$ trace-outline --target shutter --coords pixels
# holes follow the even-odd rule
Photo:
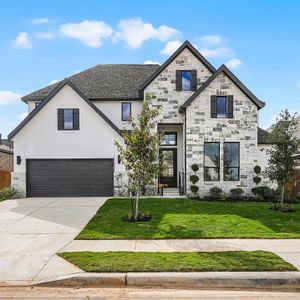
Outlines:
[[[182,89],[182,81],[181,70],[176,70],[176,91],[181,91]]]
[[[211,118],[217,118],[217,96],[211,96]]]
[[[73,109],[73,126],[74,130],[79,130],[79,109]]]
[[[229,118],[233,118],[233,97],[234,96],[230,95],[228,96],[227,97],[227,117]]]
[[[197,70],[191,70],[191,89],[192,91],[196,91],[197,89]]]
[[[57,110],[58,126],[58,130],[64,130],[64,109],[59,109]]]

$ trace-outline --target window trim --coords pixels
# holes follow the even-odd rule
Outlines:
[[[130,119],[132,115],[132,107],[131,102],[122,102],[121,105],[121,116],[122,122],[128,122]],[[130,114],[128,120],[126,120],[124,119],[123,110],[123,105],[125,104],[129,104],[130,108]]]
[[[220,172],[221,168],[220,164],[221,162],[221,156],[220,158],[221,150],[221,144],[220,142],[216,142],[212,141],[213,142],[204,142],[203,149],[203,181],[206,182],[220,182],[221,180]],[[207,167],[205,165],[205,144],[218,144],[219,151],[219,160],[218,167]],[[205,177],[205,170],[206,168],[209,169],[216,169],[218,168],[218,180],[206,180]]]
[[[240,142],[224,142],[223,145],[223,181],[230,182],[235,182],[240,181]],[[225,163],[224,165],[225,157],[225,144],[238,144],[238,167],[228,167],[231,168],[238,169],[238,179],[236,180],[226,180],[225,177]]]
[[[58,108],[57,110],[57,114],[58,130],[61,131],[75,131],[80,130],[80,120],[79,115],[80,109],[78,108]],[[65,111],[67,110],[71,110],[72,112],[72,128],[65,128]],[[78,126],[75,117],[76,114],[77,116],[77,113],[74,112],[77,110],[78,110]],[[59,112],[61,111],[62,113]]]
[[[177,132],[173,131],[167,131],[162,133],[163,136],[167,134],[172,135],[170,134],[175,134],[175,144],[173,145],[166,145],[162,144],[162,140],[161,139],[160,146],[165,147],[176,147],[177,145]]]

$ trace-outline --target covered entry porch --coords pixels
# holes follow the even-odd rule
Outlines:
[[[164,185],[164,189],[167,193],[168,190],[173,192],[177,190],[180,195],[184,194],[186,189],[185,176],[184,141],[184,135],[183,124],[158,124],[158,131],[162,134],[162,138],[160,146],[160,151],[162,158],[164,162],[165,168],[162,174],[159,179],[159,184]]]

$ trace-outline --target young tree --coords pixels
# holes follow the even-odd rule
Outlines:
[[[279,118],[276,123],[272,126],[272,130],[268,139],[269,143],[273,145],[271,149],[267,151],[270,156],[268,162],[268,166],[266,169],[266,173],[271,180],[276,180],[281,187],[282,187],[282,191],[280,204],[282,208],[284,203],[285,191],[285,184],[289,182],[295,173],[295,169],[296,159],[294,155],[298,153],[299,145],[299,140],[297,137],[297,125],[296,114],[291,115],[287,109],[282,111]]]
[[[157,121],[157,117],[159,113],[159,108],[151,106],[151,95],[146,94],[143,103],[142,111],[137,117],[136,119],[131,118],[129,122],[131,129],[124,132],[123,137],[124,141],[124,145],[116,141],[114,141],[119,153],[122,163],[124,164],[131,188],[135,195],[134,218],[137,222],[139,214],[139,198],[141,194],[145,189],[145,186],[154,185],[156,179],[160,174],[162,166],[159,153],[160,135],[156,130]]]

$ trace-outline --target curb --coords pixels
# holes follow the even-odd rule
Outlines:
[[[87,273],[71,276],[67,278],[46,282],[36,284],[36,286],[57,287],[142,287],[177,288],[210,289],[252,289],[259,290],[264,289],[280,291],[300,290],[300,272],[200,272],[187,273],[169,272],[163,273]]]

